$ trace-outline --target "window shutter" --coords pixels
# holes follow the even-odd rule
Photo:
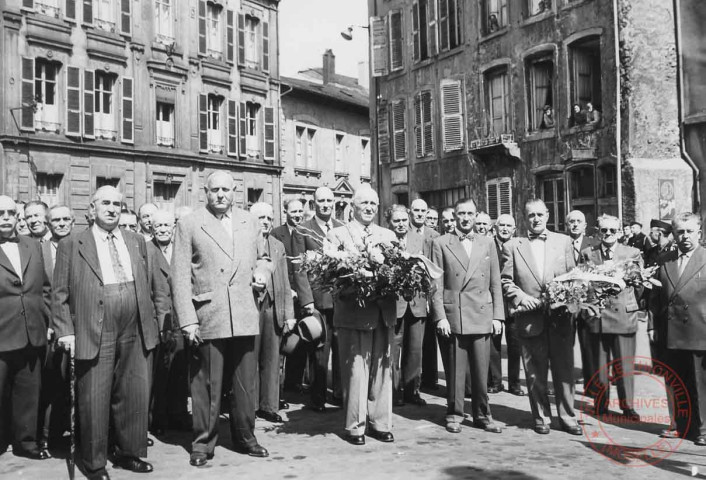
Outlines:
[[[377,127],[378,154],[379,162],[382,163],[390,163],[390,149],[389,126],[387,102],[381,101],[378,106],[377,117],[378,126]]]
[[[65,134],[68,136],[81,136],[81,71],[78,67],[67,66],[66,71],[66,83],[67,87],[66,104],[66,123]]]
[[[134,143],[134,86],[133,79],[129,77],[123,77],[122,86],[122,123],[122,143]]]
[[[34,1],[32,0],[23,0],[22,5],[26,8],[33,9],[34,7]]]
[[[199,0],[198,5],[198,53],[202,55],[207,55],[206,30],[206,1],[202,0]]]
[[[437,55],[438,51],[438,31],[436,5],[436,1],[430,0],[427,4],[428,31],[427,36],[429,56]]]
[[[512,188],[511,179],[507,177],[499,179],[498,189],[499,205],[499,214],[512,214]]]
[[[234,11],[230,9],[226,11],[226,58],[227,62],[232,63],[234,62]]]
[[[227,150],[227,155],[232,156],[238,156],[237,118],[237,102],[234,100],[228,100],[227,113],[227,133],[228,137]]]
[[[199,114],[198,118],[199,138],[199,152],[208,153],[208,96],[205,94],[199,94],[198,103],[198,110]]]
[[[460,80],[442,80],[441,85],[442,122],[443,144],[443,148],[445,152],[453,151],[463,148],[464,140],[464,129],[462,100],[463,101],[461,82]]]
[[[238,14],[238,61],[237,59],[238,66],[245,67],[245,14]],[[243,154],[243,152],[240,153]]]
[[[131,0],[121,0],[121,4],[120,8],[121,12],[121,33],[125,35],[131,35],[131,26],[130,3]]]
[[[423,135],[424,155],[432,154],[434,149],[433,134],[433,126],[432,103],[432,96],[430,91],[423,91],[421,94],[421,104],[423,116],[422,118],[423,124]]]
[[[415,152],[417,157],[420,158],[424,156],[423,139],[423,133],[422,108],[421,93],[417,93],[414,98],[415,124],[414,122],[415,144]]]
[[[379,77],[389,74],[388,63],[388,37],[386,19],[383,17],[370,17],[370,24],[371,34],[372,38],[370,58],[372,59],[372,73],[373,77]]]
[[[90,24],[94,23],[93,22],[93,0],[84,0],[83,5],[83,23]]]
[[[83,108],[83,136],[87,138],[95,138],[94,114],[95,80],[95,73],[91,70],[84,70],[83,97],[84,97]]]
[[[420,42],[419,25],[420,21],[419,16],[419,3],[415,1],[412,6],[412,13],[413,47],[413,58],[415,62],[420,61]]]
[[[69,19],[74,20],[76,19],[76,1],[74,0],[66,0],[65,13],[65,17]]]
[[[35,62],[34,58],[22,57],[22,75],[21,98],[22,113],[21,118],[21,125],[22,129],[27,129],[34,130],[34,106],[36,101],[35,90],[35,82],[34,78],[35,72]]]
[[[445,51],[449,49],[449,0],[438,0],[439,10],[439,51]]]
[[[269,72],[269,58],[270,54],[269,41],[269,22],[262,22],[262,68],[263,72]]]
[[[397,161],[405,160],[406,156],[405,113],[405,100],[399,100],[392,102],[392,120],[393,142],[393,158]]]
[[[389,43],[390,71],[394,71],[402,69],[404,65],[403,56],[403,39],[402,16],[401,11],[393,11],[389,13],[388,25],[389,23]]]
[[[246,103],[241,101],[238,113],[239,115],[239,153],[241,157],[247,157],[247,147],[246,132],[247,134]]]
[[[499,216],[498,199],[498,185],[496,180],[491,180],[486,182],[486,188],[487,210],[488,214],[492,220],[496,220]]]
[[[275,157],[275,121],[274,108],[270,107],[264,107],[264,159],[274,161]]]

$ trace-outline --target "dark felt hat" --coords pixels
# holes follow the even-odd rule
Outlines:
[[[670,223],[655,219],[652,219],[650,223],[650,228],[655,228],[655,227],[663,229],[667,234],[671,233],[672,228]]]

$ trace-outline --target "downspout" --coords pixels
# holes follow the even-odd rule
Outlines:
[[[616,109],[615,113],[616,123],[615,135],[616,149],[616,172],[617,194],[617,216],[624,222],[623,216],[622,181],[622,134],[621,97],[621,62],[619,41],[620,37],[618,5],[618,0],[613,0],[614,22],[614,52],[617,69],[615,78],[616,78],[615,92],[616,100]]]
[[[689,166],[693,172],[694,179],[692,208],[694,212],[698,212],[700,208],[700,171],[686,149],[685,131],[684,92],[681,56],[682,56],[681,43],[681,19],[680,0],[674,0],[675,38],[677,57],[677,74],[678,104],[680,128],[680,151],[682,158]]]

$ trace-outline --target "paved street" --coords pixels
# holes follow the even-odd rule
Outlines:
[[[594,451],[586,437],[576,437],[554,430],[549,435],[541,436],[533,433],[527,398],[514,396],[504,392],[490,396],[493,416],[506,427],[502,435],[489,434],[473,428],[466,422],[460,435],[448,434],[444,428],[444,387],[432,394],[423,394],[429,403],[427,407],[406,406],[395,408],[394,443],[384,444],[368,438],[364,447],[352,447],[340,437],[343,418],[341,410],[333,407],[327,414],[318,414],[302,408],[303,396],[288,397],[293,406],[286,414],[289,420],[280,427],[258,420],[256,433],[260,442],[269,449],[270,458],[257,460],[228,450],[229,436],[226,421],[222,418],[221,439],[213,460],[204,468],[198,470],[188,465],[190,434],[172,433],[157,441],[149,451],[149,460],[154,464],[155,472],[148,475],[135,474],[108,467],[112,479],[211,479],[232,478],[255,479],[422,479],[480,478],[495,479],[603,479],[612,478],[657,480],[692,476],[692,471],[700,478],[706,478],[706,450],[684,441],[672,455],[664,443],[650,454],[659,457],[669,455],[655,466],[647,466],[640,460],[613,461]],[[661,407],[664,389],[654,377],[641,373],[636,380],[636,398],[643,403],[636,408],[649,422],[632,426],[601,424],[592,417],[582,416],[587,431],[597,446],[606,446],[608,438],[625,447],[644,448],[660,440],[657,435],[664,426],[658,421],[667,411]],[[59,458],[41,462],[19,459],[7,453],[0,457],[0,479],[58,479],[67,477],[64,460]],[[584,405],[582,396],[577,395],[577,406]],[[471,410],[467,401],[466,412]]]

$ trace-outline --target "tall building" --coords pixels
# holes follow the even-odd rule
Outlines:
[[[103,185],[117,185],[131,208],[150,200],[166,208],[203,203],[205,176],[214,169],[230,170],[237,182],[236,201],[242,206],[259,200],[280,202],[279,124],[278,0],[164,0],[142,1],[88,0],[81,2],[65,0],[3,0],[0,43],[3,63],[0,73],[0,187],[4,193],[20,200],[40,198],[49,204],[66,203],[76,211],[78,223],[83,223],[91,192]]]
[[[697,173],[681,155],[678,117],[677,73],[672,1],[642,0],[369,0],[372,69],[371,94],[376,169],[374,179],[386,204],[420,198],[437,207],[451,206],[459,197],[470,196],[495,219],[501,212],[520,216],[524,202],[534,196],[544,199],[550,211],[550,229],[565,231],[565,214],[572,209],[583,210],[591,226],[599,214],[608,213],[647,224],[651,218],[671,219],[675,212],[692,209],[692,187]]]
[[[333,190],[336,201],[336,218],[344,219],[350,211],[349,205],[354,192],[361,183],[370,183],[371,174],[370,149],[369,102],[367,85],[368,69],[363,66],[361,78],[354,78],[336,73],[334,52],[326,50],[321,68],[313,68],[302,71],[295,77],[282,77],[282,102],[283,130],[282,135],[283,199],[301,199],[310,211],[314,209],[313,198],[314,191],[321,186],[327,186]]]

